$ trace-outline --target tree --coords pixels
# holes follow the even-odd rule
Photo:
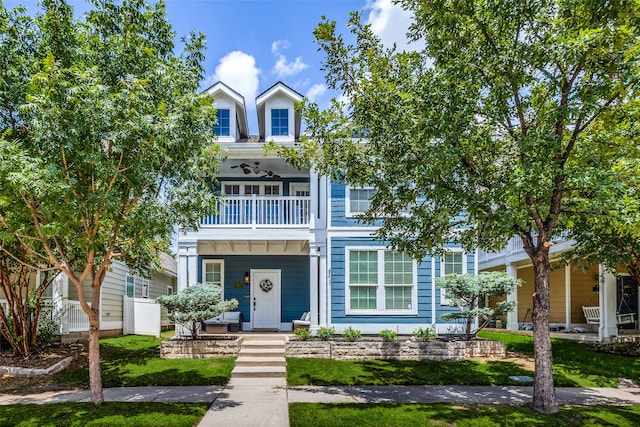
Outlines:
[[[234,309],[238,307],[238,302],[236,299],[226,300],[222,300],[222,291],[220,285],[206,284],[195,284],[184,289],[174,294],[161,296],[156,300],[170,312],[169,316],[170,320],[181,325],[190,332],[193,339],[197,338],[201,323],[210,318],[218,316],[223,313]]]
[[[638,4],[630,1],[612,2],[559,0],[515,1],[492,0],[483,2],[461,0],[428,2],[405,0],[397,2],[416,16],[408,37],[425,41],[426,48],[419,52],[401,52],[385,47],[355,13],[349,23],[355,42],[349,45],[336,31],[335,22],[324,20],[314,31],[317,43],[326,56],[323,66],[328,86],[344,95],[323,112],[313,103],[304,105],[308,138],[297,147],[279,151],[296,166],[307,166],[353,186],[370,186],[377,189],[364,220],[383,219],[377,236],[418,259],[443,247],[447,242],[457,242],[467,249],[500,250],[512,236],[520,236],[535,273],[533,312],[535,358],[534,409],[550,414],[558,411],[553,382],[549,314],[550,246],[568,227],[566,211],[573,199],[601,185],[601,175],[628,151],[634,152],[630,104],[636,100],[638,79]]]
[[[594,188],[591,194],[577,200],[575,210],[583,215],[576,214],[569,231],[569,236],[576,241],[575,247],[564,255],[567,260],[572,260],[578,265],[587,268],[589,264],[604,263],[613,273],[620,265],[640,284],[640,159],[632,157],[618,161],[609,175],[610,185],[605,185]]]
[[[212,126],[216,117],[211,98],[197,92],[202,77],[203,35],[193,34],[184,40],[183,54],[174,55],[174,35],[168,22],[163,1],[148,6],[141,0],[92,2],[95,7],[81,20],[74,20],[71,7],[63,0],[47,0],[42,2],[43,12],[34,18],[26,17],[21,10],[9,12],[0,7],[1,42],[16,43],[16,47],[4,52],[5,67],[0,68],[1,127],[0,151],[3,157],[0,173],[0,250],[17,261],[21,259],[5,241],[12,240],[32,249],[31,257],[64,273],[78,292],[80,303],[89,320],[89,372],[92,403],[103,403],[99,348],[100,312],[100,290],[106,274],[114,260],[120,259],[142,274],[149,276],[158,265],[157,253],[166,246],[174,225],[197,228],[199,218],[212,204],[214,198],[204,178],[215,173],[221,153],[214,141]],[[19,50],[24,45],[27,58]]]
[[[506,295],[520,285],[520,281],[501,272],[483,272],[478,275],[466,274],[449,274],[436,279],[436,283],[445,291],[450,306],[460,308],[460,312],[447,313],[439,317],[446,320],[464,319],[466,324],[465,329],[465,336],[468,341],[488,324],[492,317],[505,314],[515,309],[515,301],[498,303],[496,309],[483,305],[485,298],[492,298]],[[472,324],[477,318],[479,322],[478,326],[472,333]]]

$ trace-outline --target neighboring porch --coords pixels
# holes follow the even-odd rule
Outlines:
[[[629,276],[622,273],[615,275],[606,271],[603,265],[593,265],[587,270],[575,269],[573,265],[554,265],[550,277],[550,306],[549,320],[550,330],[558,332],[573,331],[597,334],[598,340],[605,340],[623,334],[628,334],[638,329],[638,284]],[[530,328],[532,323],[533,296],[534,290],[534,273],[531,265],[511,263],[504,268],[509,275],[523,280],[523,285],[505,299],[517,302],[517,310],[497,320],[506,328],[512,330],[521,330]],[[597,307],[599,318],[596,322],[592,317],[586,318],[584,307]],[[488,301],[491,306],[505,297]],[[499,266],[491,270],[501,270]]]

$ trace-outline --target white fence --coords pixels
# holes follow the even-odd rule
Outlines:
[[[124,310],[123,334],[153,335],[159,338],[161,327],[161,306],[154,299],[140,298],[132,298],[125,296],[123,304]]]

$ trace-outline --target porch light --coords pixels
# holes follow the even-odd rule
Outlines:
[[[246,285],[250,284],[250,277],[248,272],[245,272],[244,275],[244,284]]]

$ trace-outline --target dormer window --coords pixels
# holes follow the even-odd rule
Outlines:
[[[224,136],[230,136],[230,109],[219,109],[216,111],[217,119],[217,123],[214,127],[214,131],[217,137]]]
[[[272,134],[274,136],[284,136],[289,135],[288,116],[288,109],[271,109]]]

